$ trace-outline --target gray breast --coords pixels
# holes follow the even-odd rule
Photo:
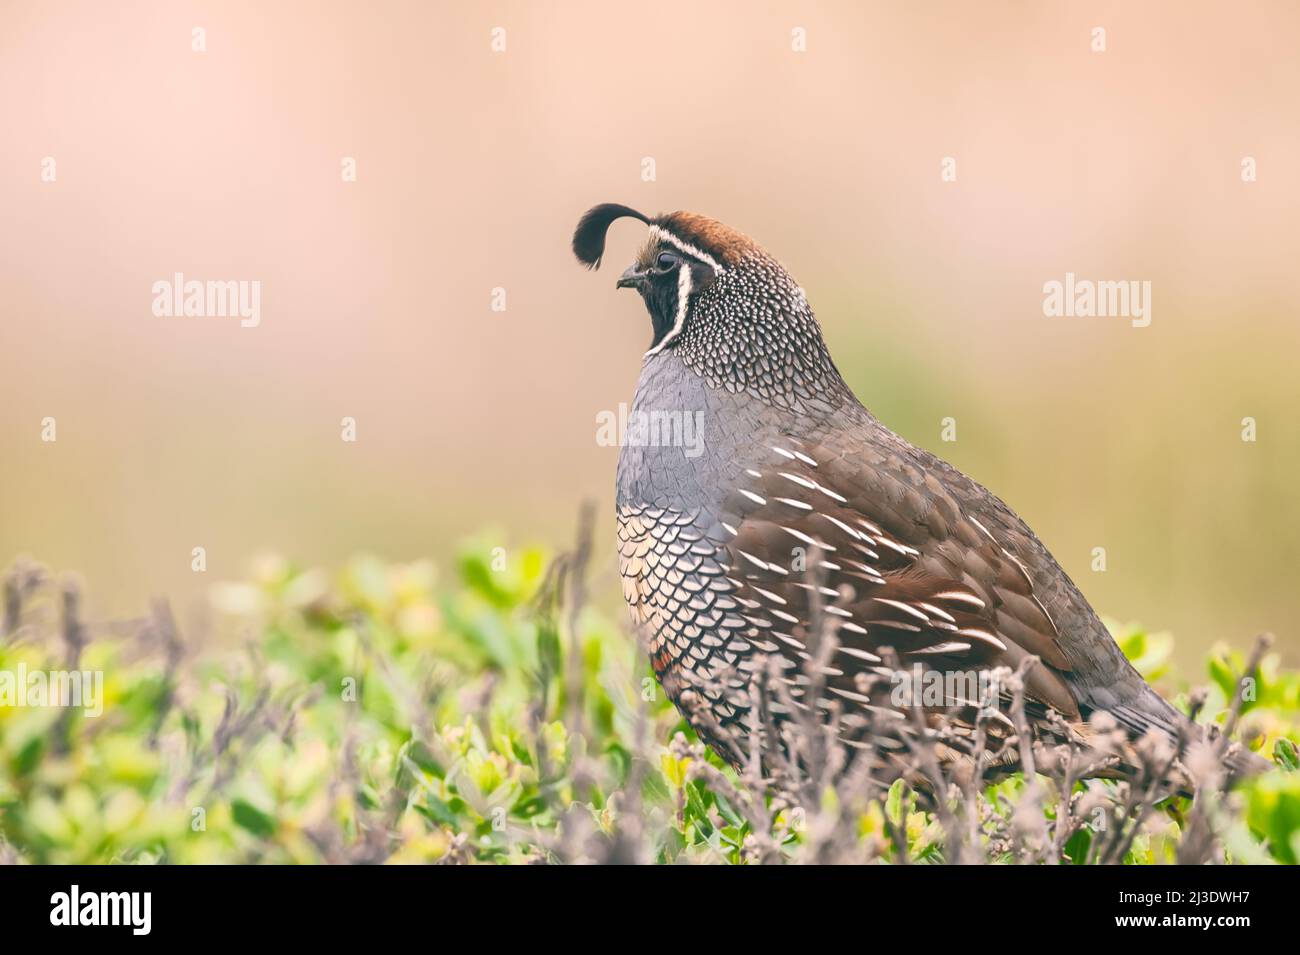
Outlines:
[[[642,370],[620,453],[617,482],[619,564],[626,599],[654,669],[666,691],[704,738],[726,752],[748,706],[745,666],[754,649],[743,633],[753,627],[744,619],[722,545],[726,537],[719,518],[725,496],[766,436],[781,427],[763,406],[707,384],[668,351],[649,358]],[[696,722],[702,706],[711,715],[710,726]]]
[[[710,386],[669,351],[647,358],[629,414],[618,465],[617,503],[700,510],[706,514],[715,508],[723,489],[731,485],[764,434],[780,428],[773,412],[766,421],[762,416],[771,409]]]

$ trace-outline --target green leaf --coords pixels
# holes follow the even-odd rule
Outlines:
[[[406,755],[422,770],[440,779],[445,777],[445,769],[423,742],[412,740],[406,751]]]
[[[1278,860],[1290,865],[1298,864],[1295,837],[1300,831],[1300,775],[1273,773],[1251,780],[1247,792],[1247,819],[1251,827],[1268,839],[1270,850]]]
[[[273,817],[244,800],[240,799],[233,799],[231,805],[232,817],[235,823],[253,835],[265,839],[272,838],[276,833],[278,827]]]
[[[898,778],[891,786],[888,792],[885,804],[886,815],[895,826],[903,826],[905,822],[906,811],[904,807],[904,797],[908,788],[904,780]]]
[[[1066,843],[1063,854],[1075,865],[1083,865],[1087,859],[1092,840],[1092,832],[1085,826],[1077,830]]]
[[[1294,771],[1300,769],[1300,754],[1298,754],[1296,743],[1286,738],[1280,738],[1275,743],[1273,752],[1275,762],[1287,770]]]
[[[45,736],[33,736],[20,749],[14,761],[14,774],[19,777],[24,777],[32,773],[41,762],[45,746]]]
[[[1229,662],[1224,656],[1216,655],[1209,659],[1207,666],[1210,677],[1223,693],[1225,700],[1230,702],[1235,696],[1238,691],[1237,678]]]
[[[415,804],[414,809],[437,824],[453,828],[457,827],[458,817],[452,806],[430,793],[426,793],[423,804]]]

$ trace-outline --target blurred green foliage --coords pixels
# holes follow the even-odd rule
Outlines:
[[[33,863],[436,862],[528,862],[596,858],[572,841],[580,829],[609,842],[634,810],[647,857],[660,861],[745,861],[749,822],[689,770],[693,760],[708,759],[656,685],[628,633],[593,607],[552,612],[536,599],[549,565],[541,550],[497,552],[485,544],[464,550],[454,580],[443,582],[431,563],[394,564],[359,556],[335,576],[270,557],[257,562],[248,580],[213,588],[214,624],[200,636],[178,634],[164,608],[131,626],[91,627],[85,645],[70,644],[55,587],[33,591],[0,641],[0,670],[62,668],[73,654],[79,667],[104,674],[104,711],[96,718],[72,709],[0,707],[0,859]],[[1300,774],[1278,771],[1243,788],[1226,845],[1235,860],[1295,862],[1300,854]],[[1268,657],[1244,715],[1258,745],[1294,770],[1300,679]],[[941,828],[910,791],[898,785],[860,817],[857,836],[888,851],[890,826],[904,832],[913,861],[941,859]],[[1116,627],[1117,640],[1148,678],[1168,682],[1169,636]],[[1172,861],[1179,834],[1176,813],[1143,831],[1126,858],[1133,863]],[[1223,713],[1244,660],[1223,648],[1209,659],[1206,714]],[[1016,775],[988,787],[989,813],[1014,813],[1026,780]],[[783,846],[793,851],[802,837],[785,812],[777,812]]]

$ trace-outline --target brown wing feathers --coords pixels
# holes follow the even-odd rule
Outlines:
[[[817,561],[824,603],[832,602],[846,583],[852,594],[838,609],[840,651],[836,663],[851,683],[854,671],[869,669],[888,646],[906,667],[916,663],[944,669],[1016,668],[1029,653],[1043,661],[1026,675],[1028,695],[1077,720],[1079,708],[1060,673],[1070,667],[1058,644],[1055,626],[1035,598],[1026,573],[975,520],[965,518],[944,494],[922,500],[903,480],[889,481],[887,462],[849,474],[850,466],[826,449],[789,439],[789,446],[773,449],[765,467],[746,469],[727,500],[724,521],[731,561],[729,576],[741,585],[735,596],[753,604],[745,617],[766,624],[763,635],[787,654],[807,643],[812,593],[801,559]],[[879,483],[863,487],[864,475]],[[952,538],[957,547],[943,547]]]

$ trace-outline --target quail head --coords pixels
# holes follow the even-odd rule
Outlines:
[[[1020,757],[1005,691],[975,677],[1019,672],[1031,731],[1044,740],[1088,741],[1103,727],[1134,742],[1152,731],[1177,740],[1200,734],[1188,720],[1157,694],[1129,663],[1083,595],[1027,525],[995,495],[953,467],[895,434],[861,405],[837,370],[803,291],[776,260],[744,235],[710,218],[682,211],[650,218],[626,206],[605,203],[590,210],[578,223],[572,246],[580,262],[597,268],[611,222],[629,216],[649,226],[648,242],[616,284],[640,292],[653,327],[628,420],[642,426],[622,443],[617,474],[617,536],[623,591],[659,682],[701,738],[735,766],[782,743],[766,727],[794,725],[800,713],[833,720],[843,743],[887,763],[906,747],[902,726],[933,727],[933,748],[943,762],[969,764],[973,726],[1001,738],[998,765],[1010,770]],[[1252,754],[1234,750],[1227,762],[1233,772],[1265,765]],[[699,423],[699,441],[672,440],[680,423]],[[1124,772],[1123,744],[1114,763]]]

